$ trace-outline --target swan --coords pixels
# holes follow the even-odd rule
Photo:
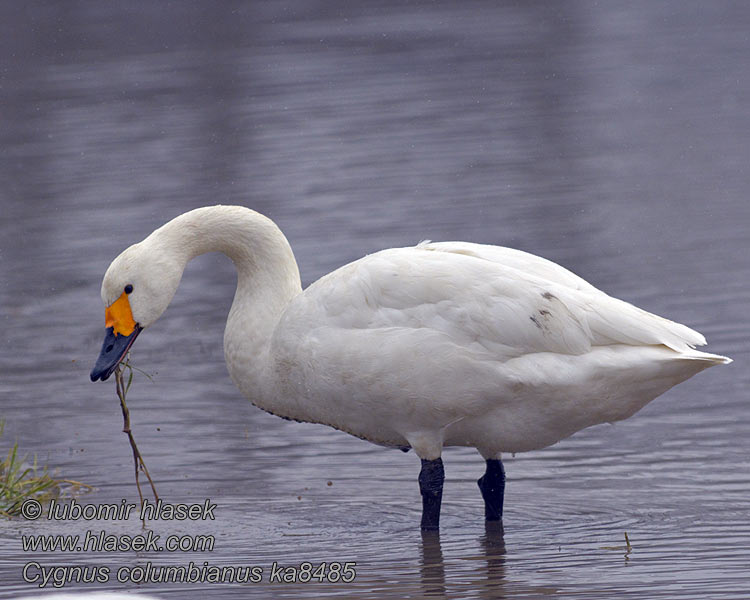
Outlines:
[[[90,380],[106,380],[123,359],[140,332],[153,324],[169,305],[189,260],[210,250],[225,253],[237,267],[238,282],[224,332],[224,353],[230,377],[245,397],[261,409],[287,419],[324,424],[377,444],[414,451],[421,460],[422,530],[438,529],[444,474],[441,452],[444,446],[475,447],[486,462],[486,473],[478,480],[487,520],[501,520],[506,476],[500,455],[547,447],[588,426],[628,418],[665,391],[710,366],[732,362],[729,358],[693,349],[706,343],[702,334],[607,295],[573,273],[549,260],[515,249],[461,242],[423,242],[414,247],[382,250],[341,267],[304,289],[290,244],[272,220],[246,207],[221,205],[196,209],[178,216],[120,254],[107,269],[100,290],[105,309],[105,339]]]

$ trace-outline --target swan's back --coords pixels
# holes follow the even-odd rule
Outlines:
[[[621,300],[609,296],[573,273],[550,261],[518,250],[460,242],[422,243],[414,248],[389,249],[370,255],[334,271],[308,288],[300,299],[305,306],[302,312],[306,318],[316,313],[322,324],[344,328],[429,328],[443,333],[459,344],[475,342],[497,353],[496,358],[502,360],[533,352],[585,353],[595,346],[618,344],[635,345],[664,345],[678,352],[690,353],[694,346],[706,344],[704,337],[690,328],[647,312]]]

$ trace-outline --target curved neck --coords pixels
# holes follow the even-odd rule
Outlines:
[[[268,218],[245,207],[222,205],[197,209],[181,215],[151,234],[174,250],[185,265],[193,258],[201,254],[214,251],[222,252],[232,260],[238,272],[237,288],[227,321],[224,337],[224,351],[230,374],[236,385],[244,392],[255,372],[262,368],[265,362],[261,357],[266,353],[271,336],[282,314],[293,297],[302,291],[298,268],[291,247],[280,229]]]

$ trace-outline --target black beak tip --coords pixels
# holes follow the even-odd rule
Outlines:
[[[115,335],[112,327],[107,329],[100,354],[90,374],[90,378],[93,383],[99,380],[105,381],[110,377],[120,363],[124,358],[141,329],[137,324],[135,329],[131,335],[125,336],[119,334]]]
[[[104,371],[95,367],[91,372],[90,376],[91,382],[95,382],[98,380],[104,381],[108,379],[112,371],[108,372]]]

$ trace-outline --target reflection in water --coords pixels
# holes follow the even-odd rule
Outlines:
[[[422,531],[422,539],[420,571],[423,591],[426,597],[445,597],[445,566],[440,541],[440,535],[439,531]]]
[[[482,589],[481,598],[501,598],[504,596],[499,594],[505,586],[506,581],[505,564],[506,556],[506,551],[503,522],[501,521],[485,521],[485,532],[480,541],[486,557],[487,565],[487,573],[486,582]]]
[[[480,598],[496,599],[505,597],[507,585],[505,568],[506,552],[503,521],[485,521],[485,533],[478,539],[483,555],[473,562],[476,572],[481,570],[480,564],[482,560],[486,561],[486,576],[483,581],[478,572],[471,586],[478,593]],[[451,572],[451,565],[446,566],[441,547],[440,533],[436,531],[422,531],[422,538],[420,572],[424,597],[437,598],[449,597],[446,592],[446,569],[448,582],[462,583],[459,575]]]

